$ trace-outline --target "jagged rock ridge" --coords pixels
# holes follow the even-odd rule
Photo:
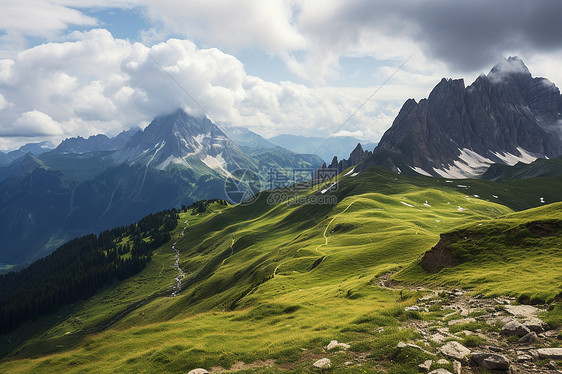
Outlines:
[[[495,65],[488,75],[480,75],[471,86],[465,87],[463,79],[442,79],[427,98],[417,102],[412,99],[406,101],[390,128],[383,136],[369,164],[379,164],[396,171],[407,169],[421,174],[451,178],[465,178],[480,175],[493,163],[514,164],[518,162],[528,163],[538,158],[562,156],[562,97],[558,88],[546,78],[533,78],[524,63],[518,57],[511,57]]]

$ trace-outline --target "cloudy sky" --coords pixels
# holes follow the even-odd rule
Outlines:
[[[487,73],[495,63],[510,55],[521,57],[535,76],[545,76],[562,87],[562,21],[562,2],[555,0],[465,0],[214,0],[5,0],[1,6],[0,19],[0,150],[14,149],[23,143],[48,140],[56,144],[66,137],[102,133],[113,135],[132,126],[145,126],[153,117],[181,107],[195,114],[207,113],[216,122],[246,127],[266,137],[283,133],[322,136],[351,134],[366,140],[378,141],[407,98],[425,98],[442,77],[464,78],[467,85],[480,73]],[[347,123],[348,117],[361,107]]]

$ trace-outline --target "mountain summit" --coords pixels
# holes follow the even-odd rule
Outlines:
[[[451,178],[464,178],[481,175],[492,163],[514,164],[518,162],[528,163],[538,158],[562,156],[561,125],[562,97],[558,88],[546,78],[533,78],[523,61],[516,57],[511,57],[495,65],[487,75],[480,75],[471,86],[465,87],[463,79],[443,79],[432,91],[427,99],[423,99],[419,103],[412,99],[406,101],[389,130],[384,134],[369,163],[382,165],[396,171],[414,171],[420,174]]]
[[[162,170],[174,165],[189,168],[201,166],[201,162],[209,168],[221,174],[228,174],[228,171],[238,167],[243,163],[245,168],[256,169],[256,165],[220,128],[205,117],[194,117],[179,109],[171,114],[157,117],[142,131],[137,132],[124,147],[113,155],[114,160],[120,163],[126,162],[131,165],[146,166]]]

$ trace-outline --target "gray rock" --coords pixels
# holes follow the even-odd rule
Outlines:
[[[559,369],[558,368],[558,365],[556,361],[552,360],[550,360],[545,366],[550,369],[555,370]]]
[[[459,319],[448,321],[448,325],[450,326],[458,324],[474,323],[477,320],[473,318],[465,318],[463,319]]]
[[[209,374],[209,372],[205,369],[201,368],[197,368],[188,372],[188,374]]]
[[[431,335],[429,339],[431,341],[440,344],[444,342],[446,338],[447,337],[439,333],[434,333],[436,334]]]
[[[454,374],[461,374],[462,368],[462,366],[460,362],[455,360],[453,362],[453,370]]]
[[[522,354],[517,356],[517,361],[520,362],[532,361],[533,359],[533,357],[527,354]]]
[[[537,334],[533,331],[532,331],[520,338],[519,342],[522,343],[532,343],[536,342],[538,338]]]
[[[345,343],[340,343],[336,340],[332,340],[326,347],[327,350],[331,350],[336,348],[339,347],[345,349],[349,349],[350,347],[350,345]]]
[[[555,361],[562,360],[562,348],[542,348],[537,350],[538,355],[540,359],[557,360]]]
[[[444,355],[462,362],[471,353],[469,349],[465,347],[461,344],[455,341],[451,341],[447,343],[438,349]]]
[[[439,359],[436,363],[440,365],[448,365],[449,363],[449,361],[445,359]]]
[[[421,372],[429,372],[430,369],[433,362],[432,360],[427,360],[423,363],[418,365],[418,371]]]
[[[534,332],[539,333],[544,332],[546,324],[545,322],[540,319],[535,317],[536,318],[531,318],[523,323],[527,328]]]
[[[451,372],[445,369],[441,368],[437,369],[436,369],[430,372],[429,374],[452,374]]]
[[[491,370],[508,370],[510,366],[509,360],[504,356],[500,354],[492,353],[482,353],[478,352],[471,355],[471,360],[478,364],[480,366],[486,369]]]
[[[331,368],[331,360],[327,358],[323,358],[313,363],[313,366],[320,369],[326,369]]]
[[[533,306],[527,305],[508,305],[504,307],[505,311],[515,316],[530,318],[534,318],[539,313],[539,309]]]
[[[515,320],[511,320],[511,321],[505,324],[502,328],[502,333],[509,335],[516,335],[520,337],[527,335],[530,331],[529,329],[519,322]]]

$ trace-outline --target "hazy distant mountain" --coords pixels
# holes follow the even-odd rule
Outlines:
[[[99,151],[109,151],[118,150],[124,147],[131,137],[141,129],[138,128],[133,128],[123,132],[112,138],[107,137],[106,135],[100,134],[88,137],[87,139],[79,136],[74,138],[67,138],[56,147],[54,151],[60,153],[83,153]]]
[[[433,90],[428,97],[418,103],[412,99],[406,101],[391,127],[383,136],[373,155],[366,164],[379,164],[396,171],[409,172],[414,170],[420,174],[453,178],[473,177],[482,174],[491,164],[500,163],[512,165],[518,162],[530,163],[537,158],[562,156],[561,125],[562,99],[559,89],[545,78],[533,78],[524,63],[515,56],[496,64],[488,75],[480,75],[471,86],[465,87],[463,79],[453,80],[443,79]]]
[[[248,169],[266,177],[269,169],[319,168],[323,160],[313,155],[301,155],[279,147],[245,152],[219,128],[205,117],[193,117],[179,110],[171,114],[155,118],[144,130],[138,130],[119,151],[105,150],[109,138],[101,136],[73,139],[62,143],[57,152],[50,152],[37,156],[28,155],[0,168],[0,263],[19,264],[31,261],[47,254],[63,242],[76,236],[134,222],[149,213],[192,203],[197,200],[215,198],[228,198],[225,192],[225,179],[236,169]],[[85,152],[88,148],[96,151]]]
[[[4,165],[8,164],[17,159],[29,153],[33,155],[40,155],[53,149],[53,146],[47,140],[42,142],[34,143],[29,143],[22,146],[17,150],[6,153],[0,152],[0,165]]]
[[[275,147],[280,146],[265,139],[261,136],[253,132],[248,129],[241,127],[236,127],[224,126],[223,128],[228,136],[242,149],[247,152],[252,152],[275,148]],[[298,153],[307,153],[305,152],[295,152]]]
[[[296,135],[283,134],[267,139],[272,143],[298,153],[302,153],[315,154],[319,156],[326,162],[330,162],[334,156],[340,159],[346,158],[359,142],[363,145],[363,149],[372,151],[375,147],[377,143],[365,142],[353,137],[333,137],[329,138],[319,137],[308,137]]]
[[[373,154],[372,151],[364,150],[362,146],[359,142],[353,151],[352,151],[347,159],[338,160],[337,156],[334,156],[330,164],[323,163],[322,169],[328,168],[329,169],[336,169],[338,174],[350,167],[357,165],[365,160]]]

